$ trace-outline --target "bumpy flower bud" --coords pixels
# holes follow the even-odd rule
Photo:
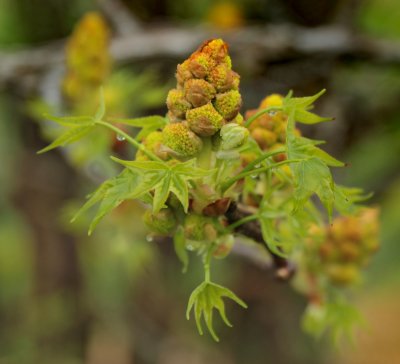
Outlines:
[[[210,136],[216,133],[222,126],[224,122],[223,118],[215,109],[211,103],[209,103],[200,107],[189,110],[186,114],[186,118],[190,129],[200,136]]]
[[[340,217],[335,219],[331,226],[327,227],[325,233],[325,238],[319,248],[318,252],[326,273],[332,283],[339,285],[346,285],[356,282],[359,278],[361,268],[368,263],[370,257],[376,250],[379,245],[378,238],[378,222],[377,218],[378,212],[376,209],[364,209],[356,216]],[[371,240],[373,243],[373,249],[370,249]]]
[[[174,215],[170,209],[161,209],[158,213],[154,214],[149,210],[146,211],[144,215],[144,221],[148,228],[153,232],[157,234],[164,235],[169,235],[174,229],[176,225],[176,219]]]
[[[216,243],[217,244],[217,248],[216,249],[213,253],[213,257],[218,259],[222,259],[226,257],[231,251],[233,247],[234,243],[234,239],[233,235],[224,235],[219,238]]]
[[[261,149],[265,150],[269,147],[270,147],[276,143],[277,139],[277,135],[273,132],[269,130],[258,127],[252,130],[251,135],[256,142],[257,142]]]
[[[214,86],[210,83],[202,79],[191,79],[185,82],[184,89],[185,97],[194,107],[198,107],[206,104],[211,101],[214,97],[216,93]]]
[[[67,73],[63,83],[63,90],[65,95],[69,99],[75,102],[83,102],[82,97],[86,98],[96,92],[109,74],[111,67],[111,60],[108,48],[110,36],[108,27],[100,14],[94,12],[90,12],[83,17],[76,27],[68,42],[66,50],[66,59]]]
[[[205,78],[216,64],[216,61],[211,58],[210,55],[204,53],[196,52],[189,58],[188,67],[192,74],[197,78]]]
[[[239,112],[240,108],[242,104],[242,99],[240,93],[236,90],[232,90],[225,93],[217,95],[215,100],[214,105],[216,109],[225,119],[229,121],[236,117]]]
[[[219,62],[224,61],[228,55],[228,47],[226,43],[221,39],[212,39],[212,40],[204,42],[202,46],[200,47],[199,51],[209,55],[213,59]]]
[[[169,124],[163,129],[162,136],[162,141],[165,146],[169,148],[173,151],[179,156],[184,157],[188,157],[193,156],[201,150],[202,146],[202,142],[200,138],[194,133],[193,133],[185,123],[175,123],[173,124]]]
[[[162,149],[163,136],[162,132],[158,131],[154,131],[149,134],[142,142],[146,149],[152,152],[160,158],[164,160],[168,160],[168,154]],[[136,154],[136,160],[149,160],[148,156],[140,150],[138,150]]]
[[[246,143],[247,139],[248,139],[249,133],[248,129],[239,125],[233,123],[229,123],[224,125],[221,129],[220,134],[222,140],[221,145],[221,150],[231,150],[239,147]]]
[[[217,232],[213,224],[213,220],[204,216],[195,214],[191,214],[186,216],[184,224],[184,230],[186,239],[194,241],[211,241],[215,240],[217,236]]]
[[[271,94],[263,99],[260,104],[259,108],[262,109],[269,107],[276,106],[282,106],[283,102],[283,96],[278,94]]]
[[[173,89],[169,91],[167,98],[167,106],[169,110],[176,118],[180,118],[183,119],[185,115],[187,110],[191,109],[191,104],[186,100],[184,94],[182,90],[174,89]]]
[[[176,76],[178,83],[178,85],[182,86],[184,83],[186,81],[192,78],[193,76],[189,68],[189,61],[187,60],[181,64],[180,63],[177,67],[177,71]]]
[[[220,64],[212,69],[207,78],[207,82],[208,81],[213,84],[218,92],[224,92],[237,87],[240,78],[238,74],[230,69],[229,67],[224,64]]]

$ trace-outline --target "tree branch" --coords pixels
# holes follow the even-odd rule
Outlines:
[[[281,280],[286,280],[290,279],[293,275],[295,271],[295,267],[293,263],[282,257],[277,255],[270,250],[267,245],[262,235],[260,224],[257,220],[253,220],[245,223],[235,228],[235,232],[247,237],[258,243],[262,244],[266,248],[272,259],[275,270],[275,277]],[[242,219],[247,216],[252,215],[243,206],[239,205],[232,201],[225,215],[227,218],[230,225]]]
[[[115,38],[111,45],[111,52],[116,62],[124,62],[142,60],[157,57],[163,58],[170,57],[182,58],[188,55],[205,39],[221,35],[230,45],[236,60],[242,58],[244,62],[254,62],[277,61],[299,55],[308,56],[323,55],[332,58],[343,56],[350,56],[356,59],[370,60],[374,62],[400,64],[400,42],[388,41],[366,37],[339,26],[327,26],[311,29],[290,25],[275,25],[246,27],[228,32],[224,32],[200,26],[196,28],[172,27],[163,26],[148,28],[137,28],[134,32],[132,23],[128,30],[124,29],[124,34]],[[0,51],[0,85],[10,81],[20,82],[22,77],[34,74],[38,74],[51,68],[62,64],[64,56],[64,42],[57,41],[43,46],[15,51]]]

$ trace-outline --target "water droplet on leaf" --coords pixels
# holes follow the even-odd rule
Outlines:
[[[125,136],[117,134],[117,137],[116,137],[118,141],[124,141],[126,139]]]

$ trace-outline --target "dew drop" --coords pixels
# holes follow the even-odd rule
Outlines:
[[[117,137],[116,137],[118,141],[124,141],[126,138],[122,135],[117,134]]]
[[[268,115],[271,116],[275,116],[277,112],[273,110],[272,110],[268,112]]]
[[[154,239],[152,235],[150,234],[146,236],[146,241],[148,242],[152,242]]]

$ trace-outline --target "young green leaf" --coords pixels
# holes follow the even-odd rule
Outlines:
[[[69,129],[61,135],[49,145],[36,153],[41,154],[61,146],[65,146],[65,145],[73,143],[79,140],[85,136],[91,131],[92,127],[93,126],[77,126]]]
[[[241,306],[247,309],[247,305],[230,290],[214,283],[205,281],[196,288],[192,293],[189,299],[186,315],[187,319],[190,320],[190,312],[194,306],[194,314],[197,327],[200,334],[203,335],[203,331],[201,321],[202,315],[210,333],[214,340],[218,342],[219,339],[214,330],[213,325],[213,312],[214,308],[217,309],[222,319],[227,326],[232,327],[232,325],[227,318],[225,312],[225,305],[222,298],[225,297],[229,298]]]
[[[189,262],[189,256],[186,249],[184,230],[182,226],[179,226],[175,233],[174,238],[174,248],[177,256],[182,263],[183,264],[182,273],[186,273]]]
[[[63,126],[71,127],[78,126],[87,126],[94,125],[94,121],[93,117],[89,116],[73,116],[59,117],[45,113],[43,116],[46,119],[48,119],[57,123]]]
[[[167,119],[158,115],[149,116],[131,119],[113,119],[112,121],[123,124],[138,128],[141,128],[141,131],[137,134],[136,139],[141,140],[145,138],[149,134],[154,131],[161,129],[167,124]]]

